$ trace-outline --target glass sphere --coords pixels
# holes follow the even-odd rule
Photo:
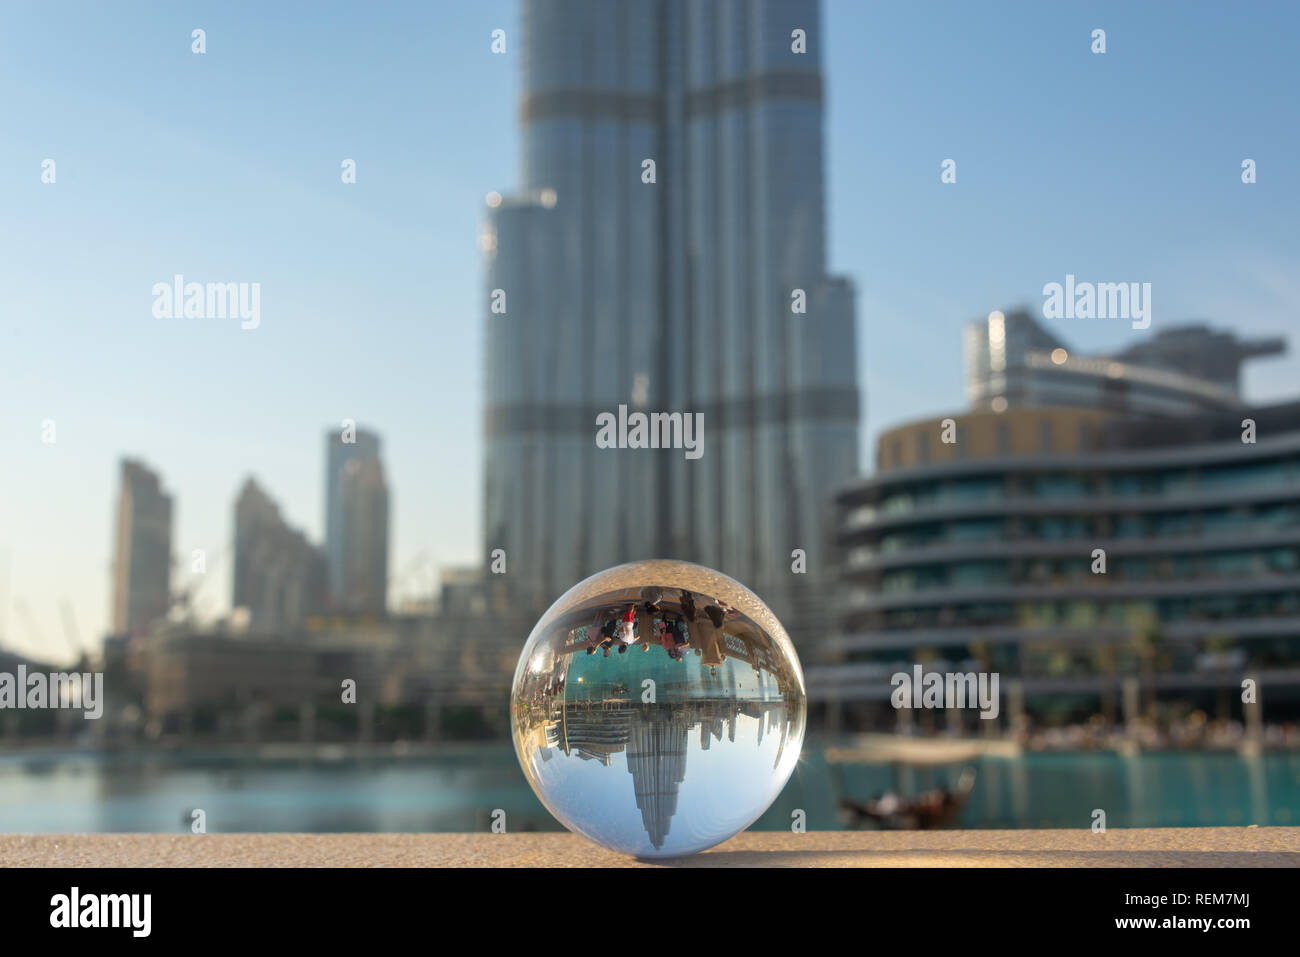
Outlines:
[[[728,839],[752,824],[778,796],[798,761],[804,735],[806,709],[804,677],[790,638],[767,606],[742,584],[711,569],[685,562],[656,560],[620,565],[583,580],[555,602],[530,633],[514,675],[511,700],[513,742],[525,776],[544,805],[566,827],[610,849],[645,858],[680,856],[698,852]]]

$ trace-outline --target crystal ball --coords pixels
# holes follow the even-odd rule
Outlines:
[[[529,635],[512,680],[512,739],[525,776],[545,807],[567,828],[610,849],[643,858],[675,857],[698,852],[731,838],[754,822],[778,796],[798,761],[805,732],[806,703],[803,673],[790,639],[769,608],[745,586],[716,571],[687,562],[659,560],[620,565],[591,576],[570,589],[549,608]]]

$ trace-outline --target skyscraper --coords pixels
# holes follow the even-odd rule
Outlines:
[[[322,551],[310,543],[302,533],[290,527],[282,518],[278,506],[250,477],[243,485],[235,505],[233,606],[248,608],[252,628],[259,631],[274,631],[298,626],[309,616],[325,610],[326,566]]]
[[[487,549],[506,549],[510,591],[521,600],[545,603],[586,575],[621,561],[664,556],[699,561],[744,581],[771,605],[795,636],[811,630],[826,606],[820,589],[830,568],[828,508],[832,491],[856,472],[858,419],[853,294],[848,282],[825,275],[820,11],[815,0],[715,4],[662,0],[633,4],[526,0],[524,6],[521,190],[504,200],[493,195],[481,243],[488,256],[485,536]],[[598,448],[595,419],[624,405],[633,411],[702,414],[702,456],[688,459],[681,449]],[[808,574],[794,574],[796,548],[803,550]]]
[[[386,605],[388,550],[388,492],[380,457],[381,441],[376,433],[361,429],[328,432],[326,438],[326,482],[325,517],[329,604],[336,611],[382,613]]]
[[[388,491],[381,462],[377,458],[351,459],[344,465],[341,482],[342,518],[342,536],[345,554],[343,604],[348,610],[373,614],[385,613],[388,566]]]
[[[140,633],[167,614],[170,604],[170,578],[172,499],[162,489],[159,476],[140,462],[126,459],[121,462],[120,488],[116,513],[113,599],[113,632],[123,635]]]

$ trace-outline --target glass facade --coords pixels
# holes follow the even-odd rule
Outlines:
[[[507,584],[518,601],[545,604],[584,576],[623,561],[669,556],[701,562],[743,581],[761,595],[798,637],[801,609],[821,612],[831,571],[831,497],[859,467],[853,289],[825,272],[822,89],[815,0],[746,4],[701,4],[670,0],[631,4],[531,0],[524,5],[521,189],[489,211],[485,237],[488,302],[502,289],[507,309],[488,312],[485,545],[507,553]],[[595,444],[596,416],[622,406],[637,410],[703,414],[703,455],[690,461],[678,450],[601,449]],[[804,549],[808,575],[791,576],[792,550]],[[807,53],[791,50],[794,28],[807,30]],[[796,289],[805,297],[806,312],[792,310]]]
[[[1161,680],[1196,687],[1234,687],[1249,670],[1269,670],[1276,701],[1300,657],[1300,403],[1258,411],[1270,424],[1265,437],[1252,444],[1237,437],[1156,448],[1113,446],[1086,457],[1040,455],[1021,459],[960,460],[882,473],[847,488],[840,496],[843,581],[838,603],[840,632],[820,667],[809,667],[813,700],[868,700],[878,689],[835,676],[849,662],[889,665],[902,661],[978,659],[1024,683],[1026,695],[1075,686],[1091,694],[1116,689],[1122,677],[1158,660]]]

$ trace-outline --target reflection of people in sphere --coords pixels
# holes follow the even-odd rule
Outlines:
[[[624,653],[629,645],[635,641],[635,623],[637,610],[636,605],[632,603],[623,614],[618,630],[619,646],[619,654]]]
[[[689,639],[685,622],[678,615],[666,614],[661,621],[661,630],[660,637],[661,643],[672,659],[680,661],[684,658],[683,653],[685,649],[689,647]]]
[[[603,622],[603,609],[597,607],[592,621],[586,630],[587,655],[592,655],[599,645],[599,637],[601,633]]]
[[[679,648],[684,649],[690,647],[690,638],[686,622],[680,617],[674,616],[673,621],[673,628]]]
[[[696,650],[701,653],[702,663],[714,669],[724,663],[726,656],[722,640],[724,634],[722,629],[725,613],[719,605],[711,602],[704,607],[704,614],[692,625]]]
[[[705,607],[704,611],[715,629],[722,630],[725,614],[720,602],[710,604]]]
[[[670,638],[668,623],[666,619],[661,619],[657,624],[658,630],[658,635],[661,645],[667,650],[671,651],[673,644]]]
[[[636,632],[644,652],[648,652],[654,639],[655,631],[654,621],[657,610],[658,601],[656,600],[654,608],[649,601],[643,602],[639,607],[636,618]]]
[[[696,607],[693,593],[685,589],[681,589],[681,605],[683,613],[687,621],[693,622],[696,617]]]
[[[587,655],[593,654],[598,647],[603,649],[604,656],[608,657],[610,647],[619,628],[619,622],[614,616],[613,610],[602,613],[599,609],[594,620],[588,631],[588,642]],[[599,641],[593,640],[592,635],[598,636]]]
[[[642,596],[644,600],[644,607],[647,612],[654,613],[658,611],[662,597],[662,593],[661,589],[655,586],[650,586],[642,589]]]

